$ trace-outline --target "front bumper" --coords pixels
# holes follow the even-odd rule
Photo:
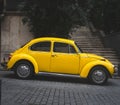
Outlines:
[[[118,65],[114,66],[114,73],[118,73],[118,66],[116,66]]]
[[[120,76],[119,72],[120,72],[119,66],[117,65],[115,65],[114,68],[114,76]]]

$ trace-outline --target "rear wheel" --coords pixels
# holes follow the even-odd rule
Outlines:
[[[99,85],[101,85],[107,82],[108,78],[108,74],[105,68],[101,66],[97,66],[93,68],[89,74],[89,78],[92,83]]]
[[[32,77],[34,73],[34,68],[32,64],[30,62],[26,61],[19,61],[15,66],[15,74],[20,78],[24,79]]]

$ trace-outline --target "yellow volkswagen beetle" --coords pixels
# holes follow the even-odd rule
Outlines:
[[[9,60],[7,64],[7,69],[10,70],[14,70],[15,74],[19,77],[23,79],[29,78],[30,77],[41,72],[41,73],[58,74],[63,74],[80,76],[82,78],[87,78],[92,82],[96,84],[102,84],[106,83],[109,77],[113,77],[112,76],[114,72],[114,65],[112,64],[106,59],[100,56],[94,55],[96,54],[83,53],[79,47],[77,46],[73,40],[64,39],[60,38],[54,38],[46,37],[44,38],[40,38],[34,39],[29,42],[21,48],[17,50],[13,53],[12,52],[11,57]]]

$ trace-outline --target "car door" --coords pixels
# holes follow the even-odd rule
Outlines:
[[[51,72],[60,73],[76,74],[78,74],[79,64],[79,54],[76,53],[76,51],[72,45],[66,43],[58,42],[54,42],[53,47],[53,51],[51,57]]]
[[[42,42],[38,42],[32,45],[30,48],[29,54],[35,59],[38,65],[40,71],[47,71],[47,73],[50,69],[50,65],[51,53],[51,42],[49,41],[44,41]]]

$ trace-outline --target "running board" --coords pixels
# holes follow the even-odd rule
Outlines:
[[[60,76],[73,77],[79,77],[80,79],[80,75],[68,74],[64,74],[56,73],[44,72],[40,72],[37,74],[43,75],[47,75]]]

